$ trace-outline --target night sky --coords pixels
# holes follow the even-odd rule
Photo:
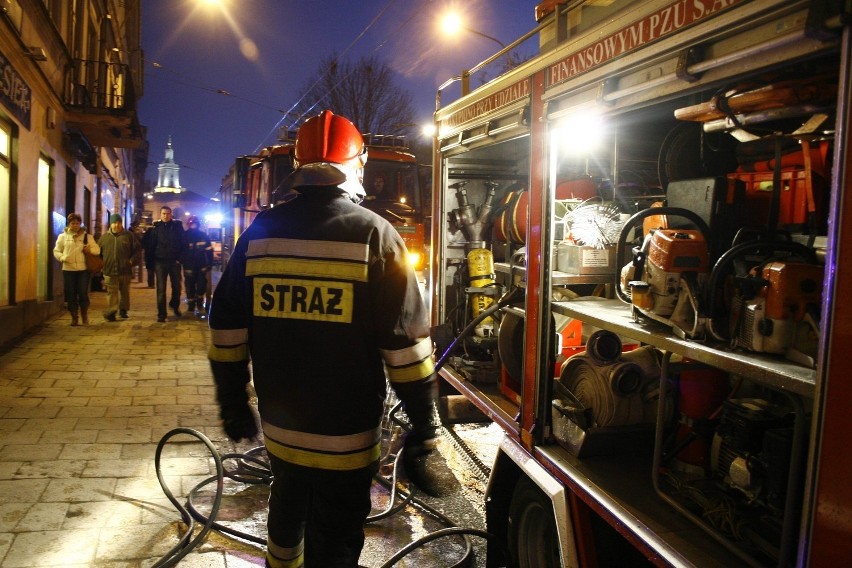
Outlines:
[[[398,73],[398,84],[412,92],[418,122],[429,123],[434,112],[436,88],[451,76],[482,61],[500,49],[498,42],[464,31],[451,40],[440,33],[437,23],[446,6],[457,4],[466,16],[468,27],[508,44],[536,26],[534,11],[537,0],[271,0],[221,0],[222,7],[209,6],[209,0],[146,0],[142,5],[142,43],[145,56],[144,92],[139,105],[139,120],[146,128],[150,148],[147,179],[156,184],[158,164],[163,160],[166,141],[171,135],[177,163],[181,165],[180,182],[185,188],[206,195],[214,195],[236,156],[248,154],[275,142],[276,125],[291,126],[292,119],[283,114],[298,102],[307,81],[315,76],[320,59],[335,51],[353,60],[373,53]],[[537,50],[537,39],[531,38],[518,50],[523,56]],[[441,97],[445,103],[458,97],[457,86],[447,88]],[[479,84],[474,76],[471,86]]]

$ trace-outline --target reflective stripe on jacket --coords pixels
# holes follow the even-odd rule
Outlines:
[[[189,269],[194,270],[211,267],[213,263],[213,249],[211,241],[205,233],[199,229],[189,229],[184,234],[185,246],[181,262],[185,270]]]
[[[210,317],[212,344],[209,355],[217,384],[241,380],[232,363],[251,359],[254,383],[268,451],[286,461],[314,468],[348,470],[367,466],[379,458],[379,431],[387,385],[385,373],[413,416],[429,416],[434,377],[428,315],[402,239],[388,221],[355,204],[335,188],[312,188],[297,198],[261,213],[238,241],[233,254],[215,290]]]

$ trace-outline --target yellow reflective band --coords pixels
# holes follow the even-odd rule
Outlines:
[[[351,323],[353,314],[354,293],[352,284],[348,282],[303,280],[283,278],[256,278],[252,281],[254,286],[253,315],[257,317],[268,317],[340,323]]]
[[[431,359],[427,359],[416,365],[405,367],[387,367],[387,375],[391,383],[403,383],[412,382],[428,378],[434,371],[434,364]]]
[[[266,561],[271,568],[303,568],[304,564],[304,555],[300,553],[296,558],[284,560],[284,559],[276,558],[272,553],[268,551],[266,557]]]
[[[241,328],[239,329],[211,329],[211,341],[214,345],[223,346],[235,346],[240,344],[244,344],[248,342],[248,328]]]
[[[277,545],[267,536],[267,561],[269,565],[275,567],[298,568],[303,567],[304,557],[304,540],[300,541],[298,545],[294,547],[285,547]]]
[[[389,350],[381,349],[382,356],[389,366],[401,366],[417,362],[432,355],[433,349],[433,344],[431,338],[427,337],[422,339],[412,346],[406,348],[394,350]]]
[[[344,435],[323,435],[285,429],[273,425],[266,421],[262,421],[262,427],[265,437],[280,443],[305,449],[339,453],[354,452],[367,448],[380,441],[381,427],[359,433]]]
[[[208,355],[209,360],[220,362],[234,362],[245,361],[249,359],[249,355],[248,346],[244,344],[234,347],[218,347],[214,345],[209,348]]]
[[[254,276],[265,274],[283,274],[295,276],[305,276],[323,278],[332,278],[363,282],[367,282],[367,265],[362,263],[322,260],[312,260],[288,258],[275,258],[265,257],[248,259],[246,265],[246,276]]]
[[[280,459],[301,466],[328,470],[345,471],[363,468],[380,459],[380,444],[378,443],[367,449],[359,452],[344,454],[328,454],[297,449],[282,445],[270,439],[265,439],[265,445],[268,451]]]
[[[246,253],[247,257],[270,256],[292,256],[341,260],[349,260],[361,263],[366,263],[369,257],[369,247],[363,243],[357,243],[329,241],[270,238],[268,239],[258,239],[250,241]]]

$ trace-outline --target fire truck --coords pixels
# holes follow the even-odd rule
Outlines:
[[[406,243],[410,263],[421,273],[425,268],[428,257],[424,212],[424,188],[421,183],[422,169],[414,155],[410,153],[403,136],[365,134],[368,158],[364,173],[364,185],[367,195],[362,205],[374,211],[391,222]],[[295,142],[295,132],[288,132],[277,145],[264,148],[259,154],[238,157],[223,183],[222,194],[232,212],[232,222],[227,226],[226,247],[231,250],[238,237],[251,223],[259,212],[287,199],[289,191],[285,181],[294,169],[293,154]]]
[[[540,54],[503,74],[445,105],[438,90],[434,140],[432,253],[429,292],[440,379],[441,415],[445,425],[481,422],[499,425],[499,449],[489,473],[485,504],[489,540],[487,565],[529,568],[589,566],[852,566],[852,454],[851,383],[844,353],[852,334],[852,296],[841,291],[852,282],[840,260],[852,242],[849,203],[852,70],[849,2],[757,0],[550,1],[536,6],[537,27],[506,50],[536,37]],[[473,70],[506,54],[502,51]]]

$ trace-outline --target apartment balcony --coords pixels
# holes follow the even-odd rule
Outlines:
[[[137,148],[144,142],[143,133],[138,121],[136,106],[137,99],[130,69],[126,64],[76,59],[72,61],[66,77],[65,105],[66,113],[66,123],[69,129],[76,129],[86,137],[91,145],[96,146],[127,148]]]

